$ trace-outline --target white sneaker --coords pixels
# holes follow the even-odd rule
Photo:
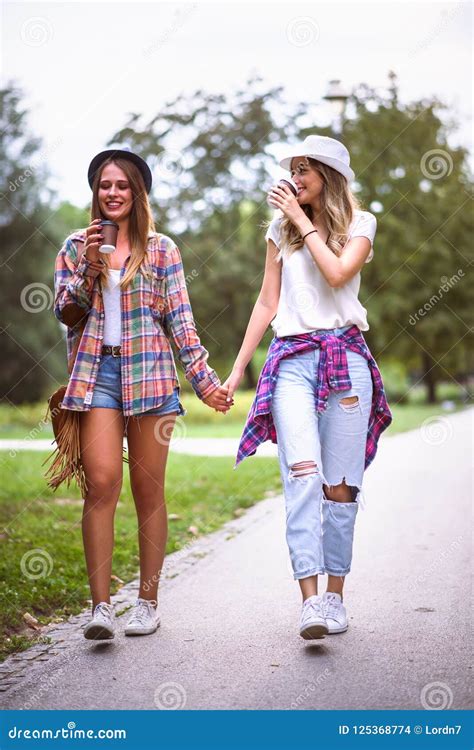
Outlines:
[[[160,624],[160,618],[156,610],[157,604],[156,600],[146,600],[139,597],[134,606],[130,617],[125,628],[124,633],[129,636],[150,634],[156,631]]]
[[[300,624],[300,636],[307,640],[323,638],[328,632],[328,629],[323,609],[321,596],[317,595],[313,595],[304,601],[302,608]]]
[[[323,596],[323,607],[329,631],[329,634],[341,633],[346,631],[348,628],[348,622],[346,609],[342,602],[341,594],[330,592],[325,592]]]
[[[94,609],[91,621],[85,626],[83,633],[86,639],[98,640],[114,638],[114,623],[115,615],[112,605],[106,602],[100,602]]]

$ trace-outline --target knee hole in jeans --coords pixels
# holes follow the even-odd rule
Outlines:
[[[357,496],[361,490],[356,486],[346,484],[345,477],[343,477],[342,482],[337,485],[323,485],[323,490],[325,498],[328,500],[341,503],[356,502]],[[350,490],[351,498],[349,499],[342,499],[340,490],[342,487],[346,487]]]
[[[359,400],[358,396],[351,396],[349,397],[345,397],[339,400],[339,405],[344,412],[350,413],[357,412],[359,408]]]
[[[318,474],[319,470],[317,465],[314,461],[308,460],[310,461],[304,461],[294,464],[289,467],[289,478],[292,479],[305,476]]]

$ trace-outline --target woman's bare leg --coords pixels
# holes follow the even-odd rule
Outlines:
[[[101,601],[110,602],[110,586],[114,537],[114,516],[122,485],[123,437],[124,422],[122,412],[118,410],[105,408],[94,408],[87,412],[81,413],[80,432],[81,456],[88,487],[84,503],[82,522],[83,541],[92,599],[93,608]]]
[[[343,590],[345,578],[344,576],[334,576],[328,575],[327,588],[327,592],[338,593],[341,595],[341,602],[343,599]]]
[[[317,595],[318,591],[318,576],[314,575],[303,579],[299,579],[299,583],[302,595],[303,601],[304,601],[311,596]]]
[[[325,485],[323,485],[326,496],[331,500],[337,502],[351,502],[352,498],[350,489],[346,484],[344,480],[343,482],[332,487]],[[341,602],[343,599],[343,589],[345,580],[345,576],[333,576],[328,574],[327,588],[327,592],[337,593],[341,595]],[[344,399],[344,402],[349,402],[349,399]]]
[[[158,600],[158,585],[166,549],[167,533],[167,513],[165,501],[165,473],[170,441],[177,413],[163,416],[145,415],[138,418],[130,417],[127,429],[131,486],[137,512],[140,561],[140,584],[139,597],[149,600]]]

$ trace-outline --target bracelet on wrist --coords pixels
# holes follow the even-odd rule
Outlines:
[[[93,264],[102,266],[105,264],[104,263],[103,259],[100,258],[96,260],[93,260],[90,258],[84,253],[83,258],[90,264],[95,265]]]
[[[302,236],[303,241],[309,234],[314,233],[318,233],[318,230],[316,229],[312,229],[314,230],[311,230]]]
[[[105,266],[105,262],[101,260],[97,261],[90,261],[84,254],[83,258],[87,264],[84,271],[84,276],[89,277],[97,277],[102,271]]]
[[[100,259],[97,261],[93,261],[88,258],[84,254],[83,258],[87,264],[85,272],[85,275],[97,275],[102,271],[105,266],[104,261]]]

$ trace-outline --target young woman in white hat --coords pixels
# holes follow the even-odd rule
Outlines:
[[[92,193],[92,220],[89,227],[69,235],[57,256],[55,268],[55,316],[67,326],[68,359],[71,374],[61,407],[80,413],[80,455],[86,486],[82,524],[85,553],[92,599],[92,615],[83,632],[87,639],[114,638],[114,612],[109,600],[114,538],[114,514],[121,490],[123,437],[127,434],[131,489],[137,510],[140,559],[140,583],[139,594],[125,628],[125,635],[151,635],[160,623],[157,609],[158,587],[167,540],[167,517],[164,488],[169,443],[177,416],[186,414],[180,400],[180,387],[171,345],[174,341],[180,362],[197,396],[209,407],[225,413],[229,408],[217,374],[207,363],[208,353],[198,338],[192,312],[179,248],[170,237],[156,232],[148,197],[152,182],[151,170],[142,158],[124,149],[103,151],[94,157],[87,173]],[[99,251],[103,243],[102,219],[118,224],[116,248],[109,256]]]
[[[354,525],[360,502],[363,473],[375,456],[379,434],[392,422],[380,373],[361,332],[368,329],[367,312],[358,298],[361,269],[372,260],[376,221],[374,214],[361,209],[348,183],[354,178],[348,151],[339,140],[313,134],[294,147],[279,164],[289,171],[297,191],[295,195],[288,185],[276,185],[270,191],[268,201],[279,213],[268,226],[265,272],[262,286],[231,374],[226,383],[230,399],[242,378],[246,367],[271,322],[274,334],[238,450],[236,465],[255,452],[259,444],[268,438],[277,443],[286,507],[286,535],[294,576],[299,581],[303,602],[299,630],[304,639],[322,638],[328,633],[342,633],[348,628],[347,612],[343,602],[343,585],[351,566]],[[318,575],[328,574],[327,590],[322,597],[318,592]]]

